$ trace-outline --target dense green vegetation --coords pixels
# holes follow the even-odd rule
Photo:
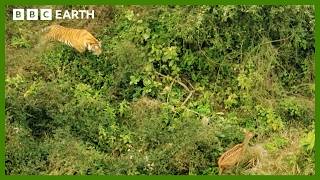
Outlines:
[[[252,139],[251,146],[259,145],[259,152],[263,157],[257,165],[246,167],[242,166],[225,172],[225,174],[294,174],[315,174],[314,144],[315,96],[315,45],[314,30],[315,24],[314,7],[310,6],[90,6],[97,12],[95,20],[61,20],[55,22],[72,28],[87,28],[103,43],[103,54],[97,57],[88,52],[80,54],[70,47],[59,43],[51,43],[49,47],[38,47],[40,29],[53,22],[35,21],[11,21],[11,7],[7,7],[6,38],[6,121],[5,174],[10,175],[22,174],[29,175],[107,175],[218,175],[217,160],[222,153],[243,140],[243,129],[251,131],[257,135]],[[54,7],[58,8],[81,8],[78,6]]]

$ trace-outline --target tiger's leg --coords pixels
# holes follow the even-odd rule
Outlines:
[[[220,167],[219,168],[219,175],[222,175],[224,168]]]
[[[86,49],[86,48],[80,45],[75,45],[74,47],[78,52],[83,53]]]

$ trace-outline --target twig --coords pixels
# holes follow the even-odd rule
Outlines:
[[[209,62],[215,64],[219,65],[221,63],[218,63],[214,61],[212,61],[212,59],[207,56],[205,52],[201,49],[200,51],[202,54],[203,55],[207,58],[208,61],[209,59]]]
[[[190,91],[189,95],[187,97],[182,104],[181,106],[182,108],[191,97],[192,96],[194,91]]]
[[[173,78],[169,76],[164,75],[156,71],[155,70],[156,74],[157,74],[163,77],[168,77],[166,78],[172,79],[172,82],[170,86],[170,93],[171,91],[171,90],[173,82],[175,82],[182,86],[185,89],[189,92],[189,94],[182,104],[181,106],[184,106],[191,97],[195,91],[193,90],[191,91],[185,84],[178,80],[175,79],[177,78]],[[192,89],[194,89],[192,85],[187,81],[189,85],[190,85]],[[167,103],[168,101],[168,95],[167,97]]]
[[[178,83],[180,85],[186,90],[190,93],[189,94],[185,100],[183,102],[179,108],[181,108],[185,110],[189,111],[198,115],[202,117],[207,117],[207,116],[190,109],[188,109],[188,108],[184,106],[192,96],[195,92],[194,88],[191,83],[187,81],[189,85],[190,85],[193,90],[191,90],[183,83],[175,78],[169,77],[171,76],[164,75],[156,71],[155,72],[155,73],[162,77],[165,77],[171,79],[172,81],[170,85],[170,92],[172,87],[172,86],[174,82]],[[168,95],[167,97],[167,103],[162,103],[164,104],[168,104],[171,106],[172,106],[172,111],[176,113],[175,107],[176,106],[170,105],[168,102]]]
[[[163,77],[169,78],[170,79],[174,81],[180,85],[189,92],[190,92],[190,89],[183,83],[182,82],[171,77],[166,75],[164,75],[156,71],[155,72],[155,73]]]
[[[265,43],[261,43],[260,46],[263,45],[276,42],[284,41],[290,39],[293,35],[292,33],[291,35],[285,38],[280,39],[266,42]]]
[[[192,84],[186,79],[184,77],[184,80],[188,83],[190,87],[194,90],[194,88]]]
[[[167,95],[167,104],[169,100],[168,101],[169,97],[169,96],[171,92],[173,84],[175,81],[172,81],[170,85],[170,90]]]

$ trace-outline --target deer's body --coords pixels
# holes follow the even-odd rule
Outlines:
[[[224,170],[229,169],[240,164],[245,157],[248,149],[248,145],[250,140],[253,136],[253,133],[247,132],[246,132],[244,141],[243,142],[243,143],[238,144],[232,148],[221,155],[218,161],[219,170],[219,174],[221,174]]]

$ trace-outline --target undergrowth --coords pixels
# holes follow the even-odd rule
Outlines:
[[[314,31],[315,22],[313,6],[205,6],[95,6],[99,15],[95,20],[83,21],[56,22],[69,27],[80,28],[88,27],[95,36],[103,42],[103,53],[98,57],[87,52],[80,54],[66,45],[54,43],[48,48],[37,49],[37,32],[50,23],[10,21],[10,12],[11,6],[7,6],[6,37],[6,139],[5,174],[10,175],[166,175],[218,175],[217,160],[222,153],[243,140],[243,128],[257,134],[250,145],[258,144],[266,155],[256,167],[240,167],[225,174],[306,174],[315,174],[314,143],[315,46]]]

